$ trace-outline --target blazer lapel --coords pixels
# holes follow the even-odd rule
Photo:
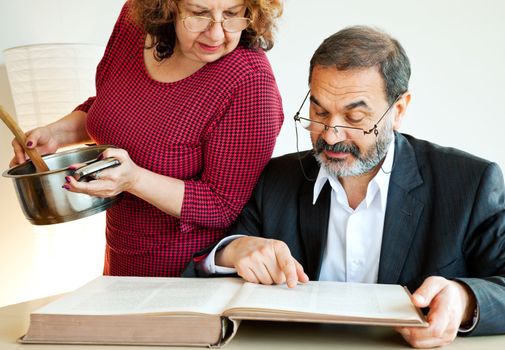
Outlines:
[[[331,187],[328,181],[324,186],[315,204],[312,204],[313,200],[313,193],[314,181],[304,181],[300,191],[299,212],[299,216],[301,243],[305,254],[305,265],[308,271],[305,271],[311,280],[316,280],[318,279],[323,256],[326,244],[329,216],[331,193]],[[316,179],[319,168],[316,163],[310,175],[312,178]]]
[[[410,193],[413,189],[423,184],[414,151],[403,135],[396,133],[395,141],[396,139],[395,158],[389,186],[380,258],[378,278],[378,283],[399,283],[399,278],[408,254],[424,205],[413,196]]]

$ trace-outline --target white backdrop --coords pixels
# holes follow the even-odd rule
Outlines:
[[[279,27],[278,41],[270,55],[283,100],[286,118],[283,131],[277,145],[276,155],[294,150],[294,128],[292,117],[298,108],[307,90],[308,65],[311,55],[323,39],[346,26],[360,24],[376,26],[386,31],[398,39],[406,50],[412,65],[411,85],[412,101],[401,131],[445,145],[456,147],[498,162],[503,168],[505,164],[505,153],[503,149],[505,114],[502,104],[505,98],[505,20],[505,2],[498,0],[475,1],[471,0],[355,0],[351,1],[321,0],[310,1],[288,0],[284,16]],[[307,136],[304,144],[309,147]]]
[[[287,0],[284,15],[280,22],[276,45],[269,55],[283,99],[286,119],[275,150],[275,156],[296,150],[292,117],[307,90],[308,63],[313,52],[323,39],[345,26],[359,24],[378,26],[398,38],[405,48],[412,64],[411,90],[413,97],[402,131],[445,145],[456,147],[495,161],[505,168],[504,135],[505,127],[505,115],[502,104],[505,99],[505,22],[503,18],[505,2],[500,0],[354,0],[350,1],[328,0]],[[17,203],[10,179],[0,178],[0,284],[0,305],[65,291],[76,287],[101,271],[103,252],[103,228],[101,224],[93,224],[90,232],[79,232],[79,227],[84,227],[85,219],[77,225],[57,225],[59,233],[40,232],[26,222]],[[124,0],[0,0],[0,13],[4,14],[0,23],[0,51],[13,46],[35,43],[60,42],[83,42],[105,44]],[[14,110],[1,55],[0,58],[0,103],[13,115]],[[9,131],[4,127],[0,127],[0,170],[5,170],[11,157]],[[309,148],[308,136],[302,135],[302,148]]]

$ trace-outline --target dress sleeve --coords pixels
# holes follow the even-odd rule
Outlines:
[[[116,22],[112,33],[108,41],[104,54],[97,67],[95,78],[95,85],[97,92],[101,84],[105,75],[105,72],[109,66],[111,56],[114,55],[115,45],[120,34],[124,27],[133,24],[129,22],[128,15],[129,17],[128,2],[126,2],[123,6],[119,16]],[[86,112],[90,109],[94,102],[96,97],[94,96],[89,98],[81,104],[77,106],[74,110],[77,110]]]
[[[181,233],[189,232],[196,226],[217,229],[226,229],[233,223],[247,201],[263,169],[271,157],[277,137],[283,121],[282,103],[275,80],[271,72],[260,70],[249,74],[241,79],[231,97],[230,102],[218,124],[210,133],[203,145],[204,170],[200,179],[185,180],[185,189],[180,219]]]

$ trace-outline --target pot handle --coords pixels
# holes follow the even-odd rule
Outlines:
[[[119,160],[115,158],[104,158],[106,159],[94,161],[82,167],[77,169],[73,174],[74,178],[78,181],[88,181],[93,179],[93,175],[102,170],[109,168],[115,167],[121,164]]]

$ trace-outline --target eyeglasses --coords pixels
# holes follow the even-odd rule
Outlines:
[[[373,133],[376,137],[378,134],[378,125],[387,114],[400,97],[400,94],[387,109],[373,126],[365,122],[358,126],[350,126],[338,125],[330,126],[320,121],[314,120],[316,118],[304,118],[299,116],[302,108],[310,93],[310,89],[304,99],[299,109],[296,113],[294,117],[295,122],[312,133],[320,134],[329,130],[332,130],[338,136],[341,132],[345,132],[347,139],[352,139],[354,140],[362,138]]]
[[[236,17],[223,19],[222,21],[217,21],[212,18],[208,17],[200,16],[187,16],[182,18],[183,25],[188,31],[196,33],[199,32],[203,32],[207,30],[215,23],[220,23],[224,31],[231,33],[239,32],[243,30],[249,26],[251,22],[251,19],[244,17]]]

